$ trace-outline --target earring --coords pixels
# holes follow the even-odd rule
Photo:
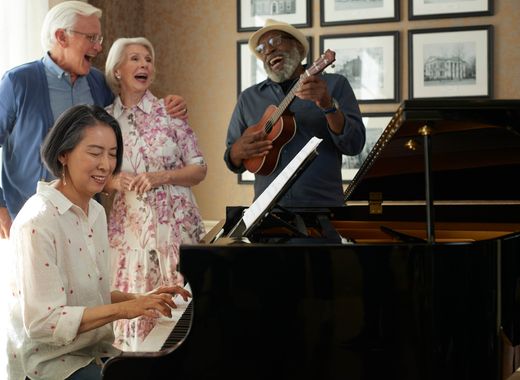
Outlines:
[[[118,81],[119,80],[121,79],[121,75],[117,73],[116,72],[115,77]]]
[[[63,165],[62,172],[62,181],[64,186],[66,186],[67,185],[65,171],[65,165]]]

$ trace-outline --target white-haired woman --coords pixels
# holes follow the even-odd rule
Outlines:
[[[123,132],[124,152],[122,171],[105,187],[108,192],[116,191],[109,218],[109,237],[114,263],[114,287],[122,291],[135,292],[146,292],[160,285],[176,285],[184,283],[178,271],[180,243],[197,243],[205,233],[201,217],[191,187],[201,182],[206,177],[206,165],[195,135],[185,120],[169,117],[165,111],[163,101],[155,97],[149,89],[155,74],[155,55],[153,47],[146,38],[134,38],[122,38],[115,41],[108,55],[105,70],[108,83],[117,96],[113,104],[106,109],[119,121]],[[135,320],[118,322],[115,326],[116,346],[124,350],[134,351],[156,323],[154,319],[143,317]]]

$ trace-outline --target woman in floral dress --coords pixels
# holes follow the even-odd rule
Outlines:
[[[119,121],[123,133],[124,153],[121,173],[110,181],[105,190],[109,192],[116,191],[109,218],[109,238],[113,261],[113,286],[121,291],[138,293],[150,291],[161,285],[183,285],[183,278],[178,271],[179,259],[179,244],[184,243],[197,243],[205,233],[203,223],[191,187],[201,182],[206,176],[206,165],[193,131],[184,120],[170,118],[165,110],[163,101],[155,97],[149,90],[154,74],[154,48],[146,38],[121,38],[114,42],[107,57],[106,68],[107,81],[117,95],[113,104],[106,109]],[[134,351],[153,327],[156,319],[141,317],[133,320],[117,322],[115,326],[116,346],[122,350]]]

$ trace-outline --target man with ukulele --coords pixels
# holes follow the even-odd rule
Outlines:
[[[229,124],[224,159],[229,169],[236,173],[241,173],[247,169],[255,173],[255,200],[313,136],[323,139],[318,148],[318,155],[302,173],[278,203],[283,207],[331,207],[343,205],[343,192],[341,172],[342,155],[357,155],[362,151],[365,141],[365,130],[357,101],[350,85],[344,76],[337,74],[320,74],[323,69],[334,61],[334,56],[327,58],[323,56],[312,65],[304,67],[301,63],[307,56],[310,46],[304,34],[289,24],[269,19],[263,27],[251,36],[248,43],[251,50],[263,63],[268,79],[243,91],[240,95]]]

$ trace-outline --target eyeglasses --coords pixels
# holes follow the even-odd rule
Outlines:
[[[268,47],[266,46],[270,46],[271,48],[275,48],[281,44],[283,39],[290,39],[290,37],[288,37],[280,35],[276,35],[270,38],[264,43],[259,44],[255,49],[256,52],[260,54],[266,55]]]
[[[94,44],[98,43],[101,45],[104,37],[102,35],[96,34],[86,33],[74,30],[69,29],[68,31],[74,33],[82,35],[92,44]]]

